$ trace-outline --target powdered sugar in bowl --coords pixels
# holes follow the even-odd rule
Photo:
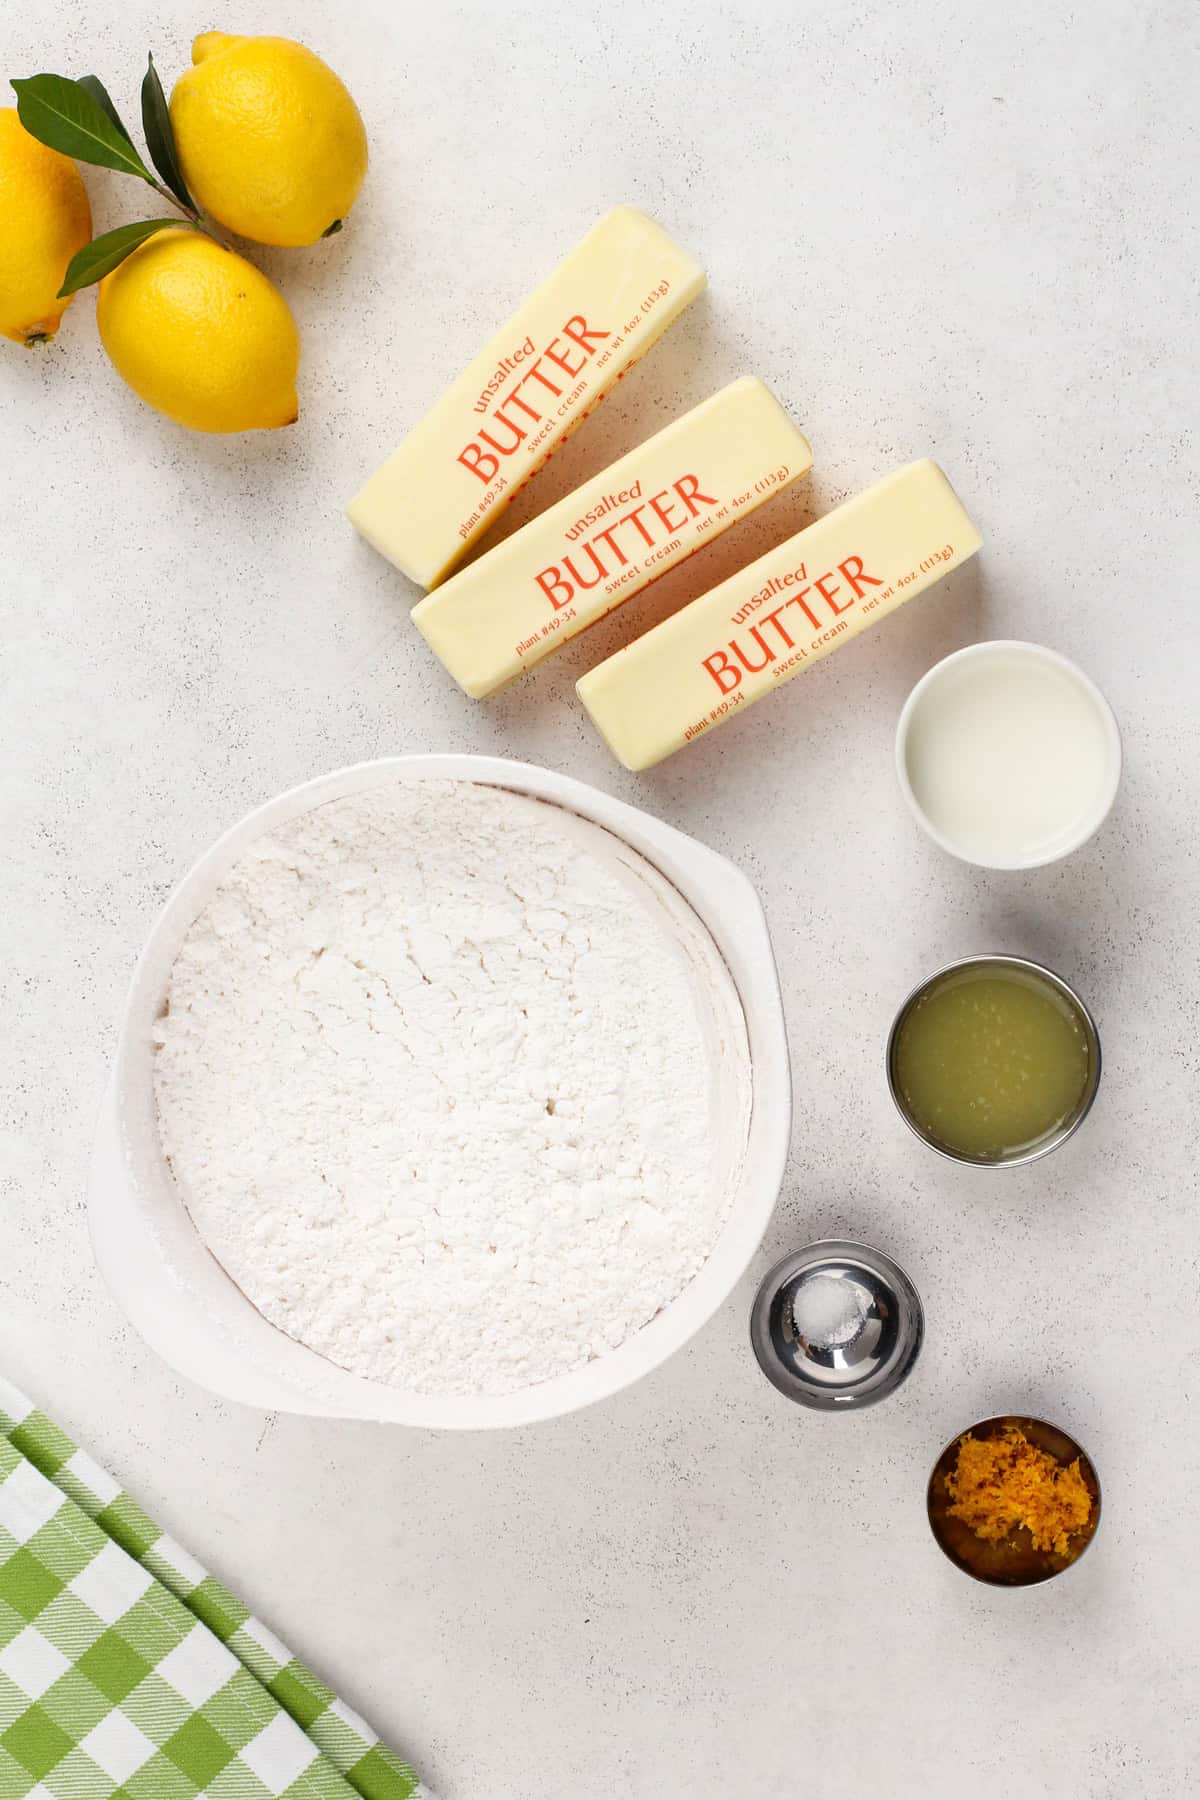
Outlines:
[[[177,1368],[230,1397],[287,1410],[459,1428],[521,1423],[571,1410],[629,1384],[684,1344],[728,1294],[759,1243],[778,1190],[790,1129],[790,1091],[779,993],[762,911],[745,878],[722,859],[646,815],[550,772],[484,757],[397,758],[336,773],[269,803],[218,842],[169,900],[136,973],[92,1173],[92,1231],[102,1270],[137,1328]]]

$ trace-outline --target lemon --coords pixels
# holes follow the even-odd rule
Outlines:
[[[186,228],[161,230],[100,282],[97,319],[103,346],[120,376],[151,407],[193,430],[218,433],[284,426],[297,418],[296,380],[300,338],[284,296],[262,272],[200,231]]]
[[[310,245],[341,224],[359,192],[367,167],[367,142],[361,117],[346,87],[320,58],[300,44],[281,37],[238,37],[210,31],[193,42],[193,67],[178,80],[170,100],[170,115],[185,181],[200,208],[237,235],[272,246]]]
[[[92,225],[88,196],[77,167],[70,159],[35,140],[22,126],[15,108],[0,109],[0,334],[28,346],[54,336],[69,300],[57,297],[69,261],[91,239]]]

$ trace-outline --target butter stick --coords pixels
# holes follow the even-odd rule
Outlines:
[[[617,758],[631,771],[644,770],[720,725],[934,584],[980,549],[981,537],[937,464],[924,459],[899,470],[746,567],[592,670],[576,684],[581,700]]]
[[[761,381],[744,377],[672,423],[417,603],[411,615],[431,648],[468,695],[479,699],[505,685],[809,471],[813,458],[808,444]]]
[[[654,222],[632,206],[609,210],[458,378],[346,508],[355,529],[409,577],[426,588],[436,585],[498,516],[517,491],[705,286],[705,271]]]

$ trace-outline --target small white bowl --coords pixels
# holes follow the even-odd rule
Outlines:
[[[1018,640],[993,640],[974,644],[944,658],[930,669],[909,694],[898,720],[895,747],[896,771],[903,796],[917,823],[930,839],[949,854],[973,866],[1002,870],[1027,870],[1049,865],[1075,852],[1098,831],[1110,813],[1120,784],[1122,761],[1120,733],[1112,708],[1095,683],[1070,659],[1041,645]],[[1056,831],[1045,833],[1037,846],[1023,853],[989,852],[977,843],[968,847],[931,818],[915,790],[910,768],[910,747],[922,714],[931,711],[939,692],[968,673],[979,673],[989,660],[998,666],[1027,664],[1030,670],[1054,671],[1060,681],[1064,676],[1089,709],[1100,746],[1099,765],[1093,793],[1079,804],[1073,817]],[[1054,767],[1046,766],[1045,780],[1051,784],[1055,777]]]
[[[732,863],[651,816],[553,771],[488,756],[425,755],[384,759],[334,772],[281,795],[242,820],[212,846],[173,892],[153,928],[134,975],[94,1151],[89,1184],[90,1227],[95,1254],[109,1289],[141,1336],[180,1373],[229,1399],[262,1408],[444,1429],[474,1429],[521,1425],[561,1415],[620,1391],[680,1349],[722,1305],[752,1259],[775,1207],[790,1144],[791,1087],[781,994],[763,911],[751,883]],[[616,1350],[551,1380],[502,1396],[421,1395],[346,1372],[269,1324],[202,1243],[173,1180],[159,1142],[153,1086],[153,1030],[163,1006],[172,965],[186,933],[227,872],[259,836],[315,806],[385,782],[452,778],[493,785],[558,804],[623,839],[672,883],[683,904],[706,928],[728,969],[744,1014],[751,1061],[752,1101],[745,1150],[728,1218],[705,1266],[679,1296]]]

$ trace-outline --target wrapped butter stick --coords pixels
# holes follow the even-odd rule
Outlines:
[[[579,696],[616,757],[631,771],[644,770],[732,717],[931,586],[980,549],[981,537],[938,465],[924,459],[899,470],[755,561],[592,670],[576,684]]]
[[[706,285],[705,271],[654,222],[634,207],[618,206],[605,215],[456,380],[347,507],[348,516],[361,534],[409,577],[426,588],[438,584],[534,472]]]
[[[813,459],[809,445],[762,382],[744,377],[672,423],[450,579],[415,607],[411,616],[432,648],[466,693],[479,699],[505,685],[809,471]]]

